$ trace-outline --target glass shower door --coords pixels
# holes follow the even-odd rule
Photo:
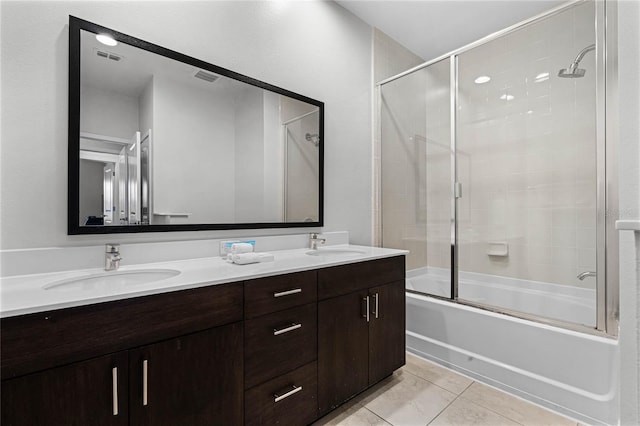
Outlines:
[[[381,144],[381,210],[382,246],[392,248],[407,249],[408,290],[448,298],[452,296],[451,260],[452,256],[452,207],[451,198],[452,178],[450,60],[448,58],[380,86],[380,139],[385,142]]]
[[[597,193],[596,122],[595,2],[585,2],[457,55],[458,74],[456,124],[457,174],[463,188],[462,197],[458,201],[458,278],[459,300],[490,307],[494,309],[591,326],[596,323],[596,197]]]

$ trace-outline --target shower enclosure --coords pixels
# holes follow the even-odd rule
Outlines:
[[[318,133],[320,114],[318,108],[296,116],[283,123],[284,145],[284,167],[283,210],[285,222],[310,222],[317,221],[319,208],[316,188],[319,177],[320,160],[320,137]]]
[[[617,241],[613,230],[616,181],[611,168],[613,143],[606,135],[605,100],[614,74],[606,56],[612,40],[605,40],[606,2],[578,1],[555,9],[378,83],[378,119],[381,144],[381,242],[386,247],[409,249],[407,291],[585,332],[615,336],[617,332]]]

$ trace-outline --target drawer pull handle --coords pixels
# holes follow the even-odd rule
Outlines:
[[[303,292],[301,288],[295,288],[297,289],[293,289],[286,291],[273,293],[275,298],[299,293]]]
[[[287,326],[283,328],[278,329],[274,329],[273,335],[275,336],[289,332],[298,329],[302,327],[302,323],[296,323],[298,324],[293,324],[289,326]]]
[[[148,404],[148,360],[144,359],[146,360],[143,360],[143,391],[142,400],[143,406],[147,406]]]
[[[112,371],[112,412],[114,416],[117,416],[119,411],[118,406],[118,368],[113,366]]]
[[[369,322],[370,320],[370,297],[368,296],[362,298],[362,302],[364,302],[365,307],[364,312],[362,315],[363,318],[366,318],[366,321]]]
[[[373,295],[374,299],[374,315],[377,320],[379,317],[379,293],[376,293]]]
[[[295,387],[297,386],[293,385],[291,390],[287,391],[285,392],[287,393],[280,394],[278,393],[274,394],[274,402],[276,403],[298,392],[302,390],[302,386]]]

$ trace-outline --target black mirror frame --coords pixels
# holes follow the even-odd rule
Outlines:
[[[70,15],[69,20],[69,68],[68,135],[68,235],[126,233],[218,230],[323,227],[324,153],[324,103],[319,101],[194,58],[180,53],[136,38]],[[79,226],[79,220],[80,148],[80,41],[81,29],[97,34],[102,33],[109,34],[117,41],[233,79],[317,106],[319,110],[319,185],[318,222],[281,222],[202,224],[146,225],[108,226]]]

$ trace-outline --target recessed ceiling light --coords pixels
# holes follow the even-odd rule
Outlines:
[[[488,82],[492,79],[488,76],[484,75],[476,78],[474,81],[477,84],[483,84]]]
[[[514,96],[509,94],[504,94],[500,96],[501,101],[502,100],[506,100],[509,101],[514,99]]]
[[[96,39],[103,44],[107,45],[108,46],[115,46],[117,45],[117,41],[111,36],[106,34],[96,34]]]

